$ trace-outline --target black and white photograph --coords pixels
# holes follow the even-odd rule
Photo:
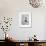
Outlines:
[[[19,25],[22,27],[31,27],[31,13],[29,12],[21,12],[19,15]]]

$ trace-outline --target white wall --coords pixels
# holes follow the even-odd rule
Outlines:
[[[46,8],[32,8],[30,5],[28,0],[0,0],[0,16],[4,16],[13,17],[13,22],[12,23],[11,30],[8,32],[11,34],[15,37],[16,37],[17,40],[26,40],[30,37],[31,37],[35,34],[36,34],[38,39],[41,40],[42,40],[46,39],[46,34],[45,36],[46,32],[45,34],[46,30],[46,27],[45,29],[46,25],[45,27],[46,23],[45,20],[46,22],[45,18],[46,19],[45,15],[46,17]],[[32,28],[20,28],[19,25],[19,12],[23,12],[24,11],[28,11],[32,13]]]

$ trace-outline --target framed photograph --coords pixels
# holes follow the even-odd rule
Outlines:
[[[22,27],[31,27],[31,12],[20,12],[19,15],[19,26]]]

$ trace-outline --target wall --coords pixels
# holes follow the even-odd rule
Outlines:
[[[46,25],[45,27],[46,22],[45,24],[46,19],[45,21],[46,16],[45,18],[46,14],[46,8],[32,8],[30,5],[28,0],[0,0],[0,16],[3,16],[1,17],[5,16],[8,17],[6,16],[11,17],[13,17],[13,20],[12,25],[10,31],[7,31],[14,36],[12,37],[16,37],[17,40],[26,40],[30,38],[28,37],[32,37],[35,33],[36,34],[38,39],[41,40],[42,40],[46,39],[45,36],[46,32],[45,34],[46,27],[45,29]],[[24,11],[30,11],[28,12],[32,13],[32,28],[28,27],[30,28],[20,28],[19,25],[19,12],[23,12]],[[2,37],[1,35],[1,37],[0,40]],[[2,31],[1,30],[1,32],[2,32]]]

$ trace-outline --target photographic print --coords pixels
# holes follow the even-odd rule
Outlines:
[[[19,14],[19,23],[20,27],[31,27],[31,13],[27,12],[22,12],[20,13]]]

